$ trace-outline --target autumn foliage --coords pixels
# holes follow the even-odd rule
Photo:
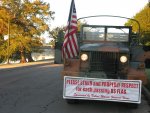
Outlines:
[[[53,16],[54,12],[50,10],[50,4],[46,3],[41,0],[1,0],[0,3],[0,51],[0,61],[6,60],[8,58],[15,58],[19,58],[22,63],[26,62],[26,56],[27,58],[29,54],[30,56],[32,51],[33,53],[34,48],[41,46],[42,46],[41,35],[42,34],[50,29],[50,24],[49,24],[52,19],[54,19]],[[9,37],[9,41],[8,39]]]

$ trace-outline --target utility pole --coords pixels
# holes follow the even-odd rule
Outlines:
[[[9,51],[10,41],[10,19],[8,17],[8,36],[7,49],[7,64],[11,63],[9,61],[10,55]]]

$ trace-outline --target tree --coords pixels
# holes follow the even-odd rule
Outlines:
[[[61,27],[57,27],[51,30],[50,32],[51,36],[54,40],[56,42],[63,42],[64,35],[65,31],[65,27],[63,26]]]
[[[55,42],[59,43],[61,46],[61,42],[62,44],[64,39],[65,27],[63,26],[61,27],[57,27],[51,30],[50,32],[51,36],[53,39],[50,43],[54,48],[55,46]]]
[[[54,12],[50,11],[50,5],[46,3],[41,0],[36,0],[32,2],[29,0],[2,0],[1,4],[0,5],[3,9],[4,10],[0,10],[0,14],[4,11],[8,12],[6,14],[2,14],[1,18],[3,21],[4,22],[8,24],[6,21],[7,20],[11,21],[10,22],[10,40],[9,51],[9,56],[11,56],[17,52],[18,53],[19,52],[21,56],[21,60],[19,60],[23,63],[26,62],[25,58],[26,53],[31,53],[34,49],[32,48],[36,47],[33,45],[40,46],[41,46],[41,43],[38,42],[40,41],[39,39],[42,33],[46,32],[44,31],[49,31],[50,26],[47,24],[51,19],[55,19],[53,17]],[[2,32],[2,37],[4,37],[7,33],[4,31],[8,31],[8,26],[7,28],[6,26],[7,30],[3,29],[0,28]],[[1,47],[6,49],[5,45],[0,45]],[[3,54],[6,57],[8,54],[6,55],[0,51],[1,55]]]
[[[141,39],[140,39],[143,43],[145,45],[150,45],[150,6],[149,8],[148,3],[144,8],[133,17],[135,19],[140,23],[140,28],[141,26],[140,30],[141,28]],[[137,23],[133,21],[130,20],[126,22],[125,25],[132,26],[133,28],[133,32],[138,32],[138,28],[139,30]]]

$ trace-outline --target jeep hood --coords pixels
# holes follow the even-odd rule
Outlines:
[[[119,43],[120,44],[116,43],[96,43],[92,44],[82,44],[84,45],[80,46],[80,50],[83,51],[94,51],[109,52],[121,52],[125,53],[129,52],[129,48],[123,44]]]

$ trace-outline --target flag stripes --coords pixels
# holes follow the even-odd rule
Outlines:
[[[70,11],[69,18],[68,17],[68,22],[65,32],[64,41],[62,49],[62,57],[66,59],[71,58],[75,58],[78,54],[78,45],[76,33],[77,31],[77,20],[76,11],[75,7],[74,0],[72,0]]]

